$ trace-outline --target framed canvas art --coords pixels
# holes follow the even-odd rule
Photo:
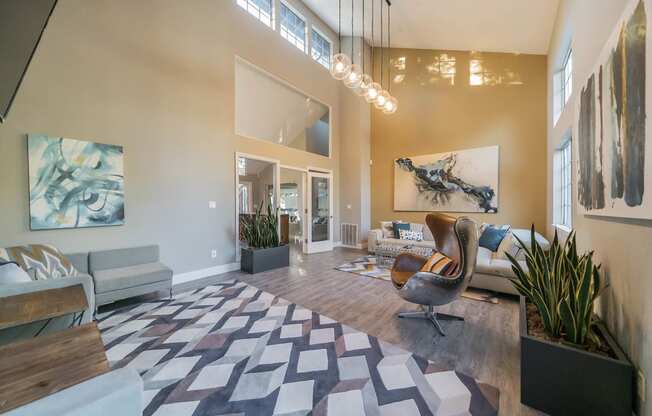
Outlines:
[[[647,124],[647,110],[650,104],[650,86],[647,82],[647,74],[650,68],[648,46],[646,33],[649,14],[644,0],[633,0],[629,4],[602,51],[598,63],[578,92],[574,137],[578,176],[578,212],[587,215],[652,219],[652,144],[648,138],[650,134]]]
[[[124,196],[123,147],[78,140],[40,135],[28,135],[28,147],[30,216],[30,229],[36,230],[123,225],[125,220],[124,205]]]
[[[427,155],[399,158],[394,161],[395,180],[394,199],[394,210],[399,211],[433,211],[498,213],[499,151],[499,146],[487,147]]]

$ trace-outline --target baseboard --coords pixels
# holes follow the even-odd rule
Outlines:
[[[208,277],[235,271],[240,269],[240,263],[229,263],[221,265],[203,269],[193,271],[174,275],[173,278],[173,285],[176,285]]]
[[[340,241],[336,242],[334,242],[333,245],[334,248],[339,247],[349,248],[358,249],[366,249],[367,247],[367,243],[359,243],[356,245],[346,245],[344,244]]]

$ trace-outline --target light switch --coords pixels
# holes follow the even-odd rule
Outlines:
[[[216,201],[209,201],[209,209],[216,209]]]
[[[346,208],[348,209],[352,209],[352,205],[351,204],[347,204]]]

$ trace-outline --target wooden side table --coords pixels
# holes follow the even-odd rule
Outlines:
[[[0,330],[38,321],[46,321],[34,338],[0,346],[0,414],[31,402],[109,371],[109,367],[99,330],[94,322],[42,336],[38,336],[52,319],[70,314],[74,314],[73,323],[82,321],[84,311],[89,307],[82,284],[0,298]]]
[[[52,319],[70,314],[75,314],[74,320],[78,319],[81,323],[84,312],[88,307],[88,302],[82,284],[72,286],[41,291],[0,298],[0,330],[37,321],[46,320],[43,326],[36,335],[39,335]]]

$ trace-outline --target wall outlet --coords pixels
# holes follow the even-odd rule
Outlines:
[[[638,369],[637,385],[638,395],[640,402],[645,402],[647,393],[646,390],[647,388],[646,383],[646,379],[645,375],[642,370]]]
[[[217,250],[213,249],[211,252],[211,258],[215,259],[217,256]]]
[[[216,209],[217,203],[216,205],[216,201],[209,201],[209,209]]]

